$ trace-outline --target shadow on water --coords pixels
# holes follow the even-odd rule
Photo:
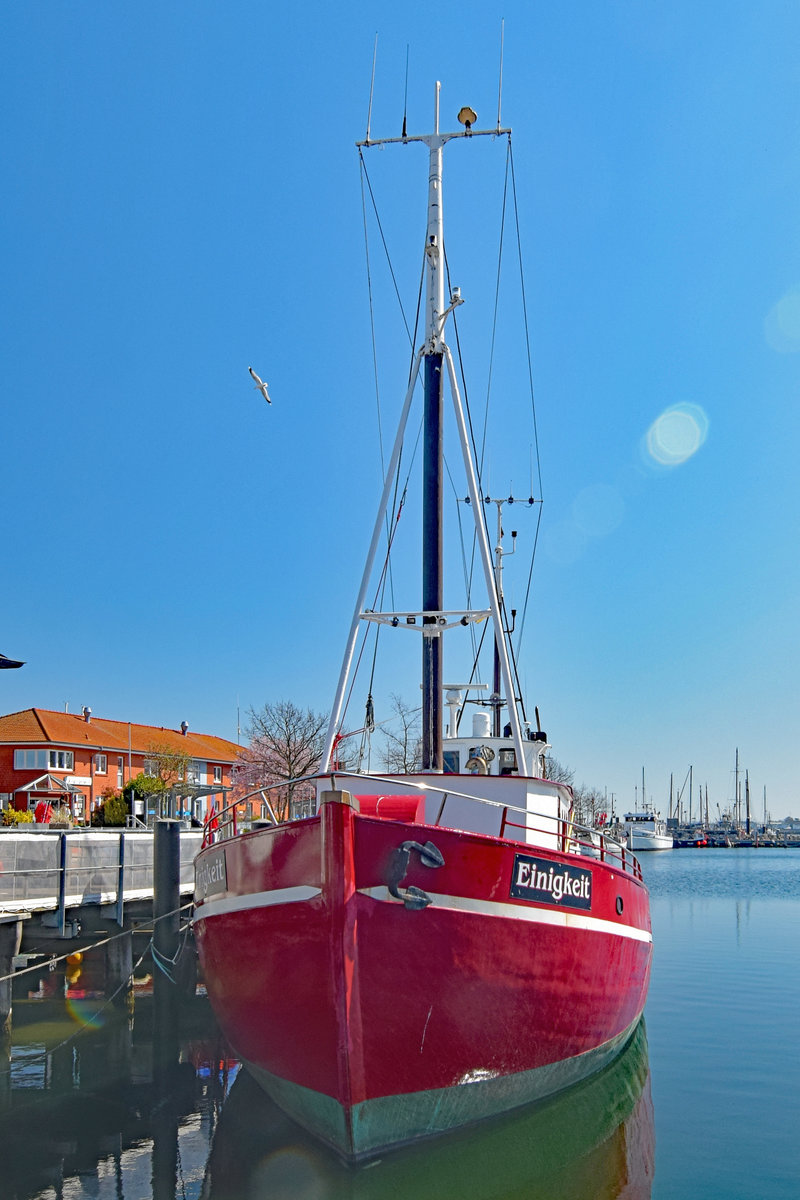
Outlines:
[[[628,1046],[612,1065],[590,1080],[545,1103],[498,1120],[392,1153],[370,1165],[348,1168],[274,1106],[245,1072],[239,1074],[223,1106],[209,1159],[204,1200],[384,1200],[388,1196],[407,1196],[422,1200],[458,1195],[474,1200],[538,1200],[557,1196],[562,1200],[647,1200],[651,1195],[654,1158],[654,1127],[645,1029],[641,1022]]]

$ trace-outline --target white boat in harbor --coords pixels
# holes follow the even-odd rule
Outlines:
[[[673,848],[673,836],[667,832],[666,823],[657,812],[649,811],[628,813],[624,815],[624,828],[627,838],[628,848],[635,852],[647,850],[668,850]]]

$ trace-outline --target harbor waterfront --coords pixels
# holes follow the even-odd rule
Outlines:
[[[159,1076],[152,1046],[152,968],[145,959],[137,969],[133,1016],[104,1002],[100,956],[18,977],[14,984],[14,1025],[3,1054],[0,1098],[6,1142],[0,1178],[2,1200],[197,1198],[209,1200],[294,1200],[401,1195],[539,1200],[544,1196],[593,1200],[598,1196],[643,1199],[790,1200],[800,1188],[799,1098],[794,1065],[800,1058],[796,1001],[800,972],[800,853],[765,849],[720,849],[711,855],[685,849],[642,858],[651,898],[656,958],[644,1025],[619,1059],[599,1075],[547,1102],[450,1137],[387,1155],[372,1167],[348,1169],[269,1103],[225,1049],[202,994],[182,1008],[178,1060]]]

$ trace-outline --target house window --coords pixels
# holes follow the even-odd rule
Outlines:
[[[123,756],[117,756],[117,786],[119,790],[123,787],[124,775],[124,760]]]
[[[73,771],[74,757],[73,752],[62,750],[49,750],[49,767],[51,770],[66,771]]]
[[[215,765],[213,769],[213,780],[214,784],[222,784],[222,771],[223,769],[221,765]]]
[[[97,753],[94,758],[95,772],[97,774],[107,774],[107,754]]]
[[[202,764],[196,760],[192,760],[188,765],[186,775],[188,784],[198,785],[202,783]]]
[[[48,751],[44,750],[26,749],[15,749],[14,754],[14,770],[33,769],[46,769],[48,765]]]
[[[145,758],[144,763],[144,773],[146,777],[157,778],[158,774],[156,761],[151,758]]]

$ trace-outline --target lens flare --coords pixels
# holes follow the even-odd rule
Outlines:
[[[773,349],[783,353],[790,353],[800,351],[800,286],[791,289],[774,305],[764,320],[764,331],[767,342]]]
[[[78,1025],[95,1029],[100,1029],[106,1024],[107,1014],[103,1011],[104,1001],[97,999],[90,999],[68,995],[66,1001],[66,1009],[70,1016]]]
[[[567,566],[577,562],[585,550],[588,540],[586,535],[573,521],[565,520],[559,522],[545,533],[543,544],[544,551],[549,558],[560,566]]]
[[[328,1193],[318,1165],[302,1147],[287,1146],[270,1154],[260,1162],[253,1175],[250,1194],[268,1196],[273,1200],[296,1200],[299,1196],[307,1200],[323,1200]]]
[[[660,466],[671,467],[681,465],[694,455],[706,440],[709,424],[708,416],[700,406],[689,403],[681,403],[668,407],[653,423],[644,438],[645,456]]]

